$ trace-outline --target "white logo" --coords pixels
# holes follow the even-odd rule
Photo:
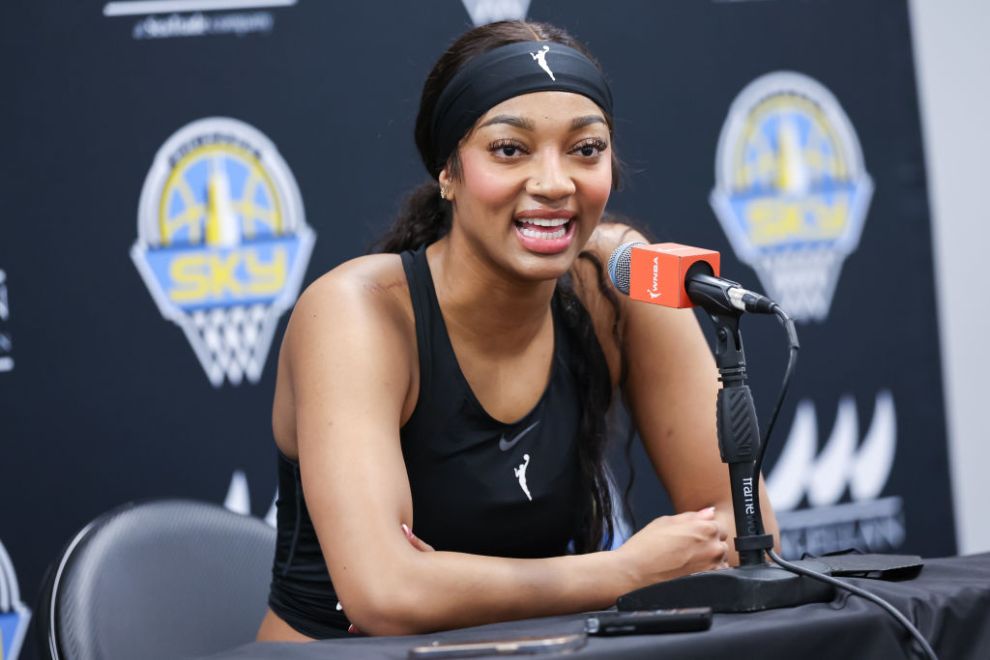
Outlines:
[[[555,81],[555,78],[553,73],[546,62],[546,55],[549,51],[549,46],[545,45],[536,53],[530,53],[533,58],[538,64],[548,75],[551,79]]]
[[[815,458],[818,437],[816,412],[812,402],[805,400],[799,403],[791,431],[781,454],[767,480],[767,487],[775,510],[785,511],[797,508],[806,494],[810,506],[827,506],[839,502],[848,487],[854,501],[875,499],[880,494],[888,479],[893,463],[896,446],[896,419],[893,398],[889,391],[884,390],[877,394],[871,425],[857,451],[858,421],[855,401],[847,395],[840,400],[833,429],[821,453]]]
[[[26,634],[31,615],[30,609],[21,601],[18,584],[11,560],[2,543],[0,543],[0,660],[16,660]]]
[[[651,289],[647,291],[652,300],[661,296],[661,292],[659,290],[659,271],[658,256],[654,256],[652,262],[652,276]]]
[[[524,462],[518,467],[514,469],[514,473],[519,482],[521,488],[529,500],[532,501],[532,498],[526,482],[526,472],[530,459],[529,453],[524,454]]]
[[[132,36],[135,40],[198,37],[216,35],[234,35],[241,37],[250,34],[264,34],[272,32],[274,25],[274,14],[269,11],[249,11],[258,9],[288,7],[294,6],[298,0],[121,0],[105,3],[102,14],[108,18],[142,16],[132,27]]]
[[[816,455],[818,443],[818,421],[813,403],[807,400],[799,403],[792,427],[783,450],[767,480],[767,489],[778,519],[783,555],[798,559],[806,552],[817,555],[854,547],[870,552],[888,552],[898,549],[905,537],[901,497],[891,496],[878,499],[887,483],[894,461],[896,446],[896,416],[893,398],[888,390],[877,393],[871,424],[858,448],[859,424],[854,400],[848,395],[840,400],[832,431],[821,452]],[[840,504],[848,488],[853,501]],[[810,508],[798,509],[806,501]]]
[[[475,26],[478,26],[493,22],[505,20],[522,20],[526,17],[531,0],[462,0],[463,4]]]

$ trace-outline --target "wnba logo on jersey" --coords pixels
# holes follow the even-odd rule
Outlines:
[[[738,257],[755,269],[765,289],[796,320],[825,320],[844,259],[856,249],[873,189],[872,180],[865,171],[860,145],[852,125],[834,96],[817,81],[796,72],[773,72],[751,82],[733,102],[720,135],[716,159],[716,183],[709,199]]]
[[[0,660],[16,660],[23,642],[29,623],[31,612],[21,600],[16,575],[11,561],[2,543],[0,543]]]
[[[181,327],[212,384],[218,388],[226,379],[236,386],[245,378],[254,383],[260,378],[278,319],[297,297],[316,236],[306,223],[301,197],[290,170],[271,141],[254,128],[238,120],[218,117],[198,120],[180,129],[158,150],[139,199],[138,236],[130,255],[163,316]]]

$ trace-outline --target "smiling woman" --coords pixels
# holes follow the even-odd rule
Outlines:
[[[503,620],[606,608],[623,592],[665,579],[725,565],[735,559],[724,541],[732,526],[726,474],[717,456],[713,412],[717,384],[714,365],[691,312],[620,302],[604,283],[601,262],[622,240],[640,236],[628,227],[600,222],[619,171],[612,142],[612,95],[600,69],[581,44],[553,25],[517,21],[489,24],[466,33],[442,55],[425,81],[415,140],[432,181],[413,192],[376,254],[345,262],[313,283],[296,304],[280,352],[272,425],[279,452],[278,539],[268,613],[257,636],[262,640],[304,640],[353,634],[407,634]],[[648,453],[680,514],[654,520],[612,552],[612,509],[604,463],[605,415],[615,389],[622,388]],[[764,503],[768,529],[776,532],[768,502]]]

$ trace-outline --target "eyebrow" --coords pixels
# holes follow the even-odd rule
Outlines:
[[[521,129],[533,131],[535,127],[534,123],[530,120],[523,117],[512,115],[501,114],[493,117],[481,124],[479,128],[489,126],[495,124],[507,124]],[[595,123],[606,124],[604,118],[599,115],[587,115],[572,119],[570,130],[576,130]]]
[[[534,126],[533,122],[523,117],[501,114],[503,115],[497,115],[484,122],[480,127],[484,127],[499,123],[506,124],[525,130],[533,130]]]
[[[575,118],[571,123],[571,130],[576,130],[595,123],[599,123],[605,125],[607,125],[604,119],[601,115],[587,115],[585,116]]]

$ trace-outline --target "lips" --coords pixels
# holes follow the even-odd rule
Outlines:
[[[515,224],[517,235],[525,248],[530,251],[542,254],[554,254],[567,249],[573,236],[574,225],[573,220],[575,212],[564,209],[536,209],[519,212],[515,217]]]

